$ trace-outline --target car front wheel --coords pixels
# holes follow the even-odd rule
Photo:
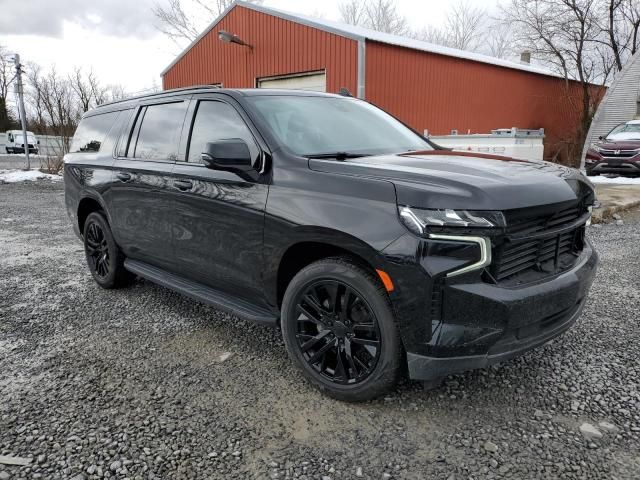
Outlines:
[[[401,373],[402,357],[402,346],[388,296],[380,281],[373,273],[347,258],[328,258],[314,263],[299,272],[290,283],[284,296],[282,308],[282,332],[289,355],[307,378],[322,391],[339,400],[354,402],[369,400],[383,394],[394,387]]]

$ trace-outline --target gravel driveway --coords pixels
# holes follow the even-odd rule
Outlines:
[[[406,382],[385,399],[356,406],[327,399],[304,382],[287,358],[279,332],[247,323],[142,280],[127,290],[103,291],[92,280],[85,265],[80,242],[74,237],[65,212],[62,183],[42,183],[0,185],[0,480],[19,478],[95,478],[166,479],[209,478],[406,479],[563,478],[636,479],[640,477],[640,290],[640,218],[625,217],[625,224],[591,228],[589,233],[601,255],[602,263],[583,317],[567,334],[544,347],[497,367],[449,377],[441,388],[425,392],[419,384]],[[31,458],[28,466],[7,466],[2,456]]]

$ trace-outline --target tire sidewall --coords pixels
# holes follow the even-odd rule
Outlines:
[[[105,288],[111,288],[115,286],[117,277],[118,259],[119,251],[112,234],[107,221],[102,214],[96,212],[89,214],[84,224],[83,237],[83,242],[87,264],[94,279],[99,285]],[[104,233],[109,251],[109,274],[105,277],[99,277],[92,266],[92,262],[87,249],[87,232],[90,224],[96,223]]]
[[[367,276],[362,274],[359,268],[353,268],[349,264],[338,261],[321,261],[307,267],[297,274],[290,283],[284,296],[282,306],[281,326],[284,341],[289,354],[305,376],[321,390],[339,399],[349,401],[360,401],[373,398],[395,382],[400,366],[399,362],[401,346],[391,307],[386,293]],[[334,383],[324,377],[309,365],[302,354],[296,339],[296,298],[311,285],[322,280],[335,280],[345,283],[355,290],[369,305],[376,317],[380,333],[381,349],[378,361],[372,373],[362,382],[352,385],[343,385]]]

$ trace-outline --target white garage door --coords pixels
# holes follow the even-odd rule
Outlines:
[[[324,71],[315,73],[277,77],[265,78],[258,79],[258,88],[287,89],[293,89],[324,92],[326,91],[326,75]]]

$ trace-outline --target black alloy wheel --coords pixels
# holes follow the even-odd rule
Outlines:
[[[281,325],[284,342],[290,357],[310,382],[331,397],[344,401],[355,402],[371,400],[391,390],[400,378],[404,358],[402,345],[388,294],[377,275],[369,268],[348,257],[330,257],[310,264],[297,273],[288,285],[282,302],[281,315]]]
[[[86,260],[90,271],[95,281],[102,287],[107,289],[116,288],[128,284],[134,276],[124,268],[124,257],[114,239],[108,222],[101,212],[92,212],[87,217],[84,224],[83,237]]]
[[[329,381],[340,384],[352,384],[360,382],[367,378],[375,368],[379,358],[381,348],[380,333],[376,316],[361,294],[345,283],[335,280],[321,280],[309,286],[296,300],[297,315],[297,331],[296,336],[299,347],[306,362]]]
[[[109,275],[110,269],[109,261],[110,263],[109,247],[106,238],[105,233],[102,228],[98,223],[92,223],[87,226],[86,243],[87,258],[90,263],[90,267],[95,274],[101,278],[105,278]]]

